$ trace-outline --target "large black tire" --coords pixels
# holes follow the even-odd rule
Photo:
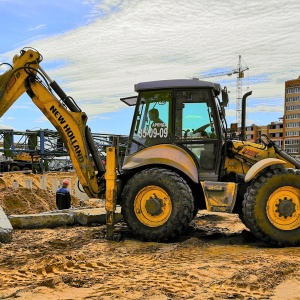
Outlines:
[[[20,171],[20,167],[16,165],[13,165],[11,168],[12,173],[13,172],[18,171]]]
[[[192,195],[192,191],[184,179],[174,172],[166,169],[154,168],[144,170],[134,175],[126,184],[122,193],[122,214],[125,221],[134,234],[139,238],[150,241],[167,241],[182,233],[187,227],[192,218],[194,209],[194,200]]]
[[[282,247],[287,246],[295,246],[300,244],[300,170],[280,168],[276,168],[263,172],[265,173],[253,180],[247,190],[243,204],[243,222],[257,238],[272,246]]]

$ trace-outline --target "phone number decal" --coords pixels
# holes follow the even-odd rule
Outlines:
[[[166,127],[162,128],[150,128],[150,130],[145,129],[147,128],[141,129],[140,128],[139,135],[142,138],[148,138],[146,137],[153,138],[166,138],[168,135],[168,128]]]

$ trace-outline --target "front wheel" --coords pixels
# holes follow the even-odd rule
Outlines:
[[[192,195],[192,191],[184,179],[174,172],[166,169],[153,168],[144,170],[134,175],[126,184],[122,193],[122,215],[129,228],[133,231],[135,235],[141,238],[152,241],[166,241],[183,232],[187,227],[193,215],[194,207],[194,200]]]
[[[264,173],[260,176],[253,180],[251,184],[248,188],[243,203],[243,216],[245,224],[256,237],[265,242],[273,246],[295,246],[300,244],[300,170],[279,168],[275,168]]]

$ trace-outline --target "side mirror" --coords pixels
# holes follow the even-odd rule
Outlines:
[[[224,107],[227,107],[229,100],[227,89],[227,87],[224,87],[224,89],[222,89],[222,103]]]

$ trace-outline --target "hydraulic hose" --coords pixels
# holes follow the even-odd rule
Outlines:
[[[47,73],[43,70],[41,66],[39,66],[39,69],[41,72],[49,82],[49,84],[51,87],[60,98],[72,112],[81,112],[81,110],[74,101],[73,99],[66,95],[62,88],[58,85],[56,81],[52,80]]]
[[[90,153],[91,153],[96,168],[98,172],[98,177],[102,177],[103,174],[104,176],[105,170],[105,169],[101,159],[98,152],[97,148],[95,147],[94,140],[91,133],[90,129],[87,125],[86,127],[85,134],[86,135],[86,139]]]
[[[273,146],[275,150],[275,152],[292,164],[298,169],[300,169],[300,162],[295,159],[284,151],[282,150],[274,144],[273,145]]]

